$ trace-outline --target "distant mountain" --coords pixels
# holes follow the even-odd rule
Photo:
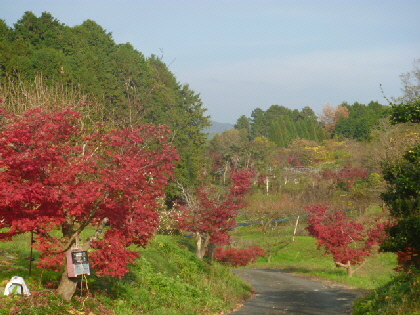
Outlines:
[[[215,134],[219,134],[222,133],[227,130],[234,128],[234,125],[229,123],[221,123],[213,121],[211,121],[209,122],[213,125],[208,128],[203,130],[203,132],[208,133],[210,140]]]

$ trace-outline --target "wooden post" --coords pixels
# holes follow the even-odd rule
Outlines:
[[[32,268],[33,254],[33,248],[32,246],[34,242],[33,235],[33,231],[31,231],[31,237],[30,246],[30,250],[29,267],[29,275],[31,275]]]
[[[293,241],[294,243],[295,237],[295,236],[297,229],[299,221],[299,217],[298,215],[296,222],[294,231],[293,236],[292,242]]]
[[[265,180],[266,188],[266,195],[270,194],[269,193],[269,176],[267,175]]]

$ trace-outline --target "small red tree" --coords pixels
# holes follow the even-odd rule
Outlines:
[[[168,141],[166,127],[144,126],[136,129],[108,130],[103,127],[88,135],[84,133],[80,114],[69,109],[58,112],[48,112],[38,108],[27,112],[23,117],[7,116],[0,132],[0,240],[9,242],[14,235],[33,231],[36,239],[34,246],[40,251],[41,255],[38,267],[62,271],[65,264],[65,254],[80,238],[81,233],[88,227],[94,227],[94,232],[80,244],[83,250],[93,249],[89,256],[92,267],[98,275],[122,276],[128,271],[126,266],[134,261],[137,254],[127,248],[131,245],[145,246],[158,227],[158,215],[155,210],[157,197],[162,196],[166,185],[172,174],[177,154]],[[66,300],[70,300],[76,289],[76,279],[68,277],[65,269],[57,292]]]
[[[233,228],[236,224],[234,220],[238,210],[244,206],[243,201],[243,196],[251,187],[251,180],[253,173],[246,170],[234,172],[231,177],[232,183],[225,195],[221,195],[214,186],[205,186],[198,189],[194,197],[186,197],[186,204],[180,209],[181,213],[177,220],[180,228],[193,233],[197,243],[196,254],[199,259],[203,258],[208,247],[209,243],[225,245],[230,243],[230,236],[228,231]]]
[[[306,210],[309,214],[309,223],[307,228],[308,232],[318,240],[317,244],[319,249],[324,248],[326,254],[331,254],[337,267],[342,267],[346,268],[349,276],[352,276],[358,269],[363,266],[366,257],[372,255],[373,252],[383,240],[385,236],[385,222],[377,222],[375,227],[367,230],[364,225],[351,220],[344,211],[331,211],[328,206],[322,205],[313,205],[306,208]],[[354,265],[360,265],[359,268],[354,269]]]
[[[349,166],[344,168],[337,171],[329,169],[324,169],[322,173],[322,177],[327,180],[333,180],[335,185],[337,185],[344,189],[351,189],[355,184],[357,180],[364,179],[368,176],[368,170],[359,168],[354,168]]]

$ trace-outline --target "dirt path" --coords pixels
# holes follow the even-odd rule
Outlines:
[[[255,292],[255,296],[245,303],[243,307],[230,314],[239,315],[270,315],[274,314],[303,315],[328,315],[351,314],[351,307],[356,297],[360,295],[356,290],[352,290],[339,285],[312,280],[305,277],[284,272],[279,270],[263,269],[236,269],[235,273],[250,283],[253,287]]]

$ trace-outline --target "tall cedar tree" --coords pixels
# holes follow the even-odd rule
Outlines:
[[[349,276],[352,276],[364,263],[366,257],[371,256],[374,251],[383,240],[385,235],[385,223],[378,219],[377,223],[369,230],[362,224],[350,219],[344,211],[331,211],[329,207],[324,205],[313,205],[305,208],[309,215],[308,232],[318,240],[317,244],[319,249],[324,248],[326,254],[331,254],[337,267],[341,267],[346,268]],[[354,265],[360,265],[359,268],[354,269]]]
[[[228,232],[236,225],[235,218],[237,214],[237,210],[244,206],[243,199],[244,195],[252,187],[251,180],[253,176],[253,172],[246,170],[241,170],[231,174],[232,183],[225,196],[220,195],[213,186],[204,186],[197,189],[195,198],[187,198],[186,203],[181,210],[181,214],[178,218],[179,227],[185,230],[193,233],[197,243],[196,254],[198,258],[203,259],[209,244],[225,245],[230,243],[230,236]]]
[[[92,249],[89,256],[92,267],[98,275],[122,276],[128,271],[127,265],[134,262],[137,253],[127,248],[131,245],[145,246],[158,227],[158,215],[156,211],[156,199],[164,194],[164,190],[173,173],[174,163],[179,157],[166,136],[170,133],[165,126],[148,126],[119,130],[108,130],[102,127],[88,135],[84,134],[80,113],[68,109],[56,112],[48,112],[40,108],[27,111],[23,117],[16,117],[3,111],[0,136],[0,241],[11,241],[13,236],[33,231],[36,241],[33,246],[41,253],[38,267],[62,271],[65,265],[65,255],[81,236],[89,236],[79,244],[83,250]],[[75,292],[77,278],[69,278],[65,269],[58,291],[68,301]]]

